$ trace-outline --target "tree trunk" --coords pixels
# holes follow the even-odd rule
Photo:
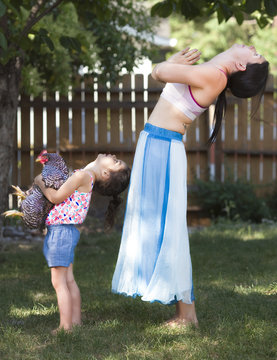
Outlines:
[[[14,135],[17,112],[20,76],[20,66],[19,59],[12,60],[4,66],[0,64],[0,215],[4,211],[8,209],[8,190],[10,177],[9,176],[11,173],[14,155]],[[3,223],[3,216],[0,216],[0,231]]]

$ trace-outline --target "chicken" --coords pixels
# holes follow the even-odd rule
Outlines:
[[[63,183],[68,179],[69,175],[69,171],[64,160],[59,154],[55,153],[49,153],[45,150],[37,157],[36,161],[43,164],[42,177],[46,187],[55,188],[53,189],[58,190]]]
[[[6,211],[2,215],[9,216],[21,216],[25,226],[31,229],[38,229],[42,230],[44,227],[45,220],[49,212],[55,204],[50,203],[36,184],[33,184],[28,191],[24,192],[17,186],[12,186],[15,190],[14,195],[18,196],[21,200],[19,211],[15,210]],[[43,163],[42,178],[46,187],[49,187],[58,190],[63,183],[69,178],[69,172],[64,160],[61,156],[55,153],[48,153],[44,149],[35,161]]]

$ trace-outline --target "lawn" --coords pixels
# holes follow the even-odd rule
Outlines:
[[[76,252],[75,263],[75,276],[82,294],[82,306],[83,326],[75,329],[71,334],[60,333],[56,336],[51,336],[50,331],[58,326],[58,315],[55,295],[50,282],[50,272],[46,265],[41,249],[42,243],[22,243],[7,245],[0,253],[0,360],[59,359],[87,360],[99,359],[112,360],[127,359],[184,360],[188,359],[203,360],[209,359],[228,360],[256,360],[277,359],[277,226],[268,225],[221,224],[198,231],[194,231],[190,236],[197,313],[200,326],[198,330],[193,327],[174,329],[167,329],[162,323],[174,314],[174,306],[164,306],[157,303],[149,304],[137,299],[123,297],[110,292],[111,281],[120,242],[120,232],[113,232],[106,234],[95,232],[82,235]]]

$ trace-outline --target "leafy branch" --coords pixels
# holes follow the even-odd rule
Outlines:
[[[44,6],[47,1],[48,0],[38,0],[37,4],[33,6],[31,10],[30,15],[25,26],[22,31],[20,39],[21,39],[28,34],[30,30],[37,22],[48,14],[50,13],[64,1],[65,0],[58,0],[51,6],[43,11],[40,15],[36,16],[41,8]]]

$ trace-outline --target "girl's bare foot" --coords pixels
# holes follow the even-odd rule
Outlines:
[[[51,334],[55,336],[56,335],[60,332],[62,332],[62,331],[66,333],[68,333],[72,332],[72,331],[71,327],[70,329],[66,329],[62,327],[58,327],[58,328],[51,331]]]

